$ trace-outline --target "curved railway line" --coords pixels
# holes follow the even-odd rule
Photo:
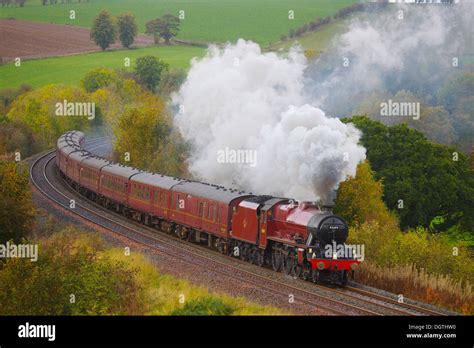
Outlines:
[[[129,220],[85,198],[71,188],[58,174],[54,162],[55,150],[40,155],[32,162],[30,170],[30,180],[39,192],[55,204],[80,217],[115,234],[126,238],[142,245],[156,252],[165,254],[173,258],[179,259],[234,281],[238,280],[274,297],[280,298],[287,303],[291,294],[294,299],[293,305],[302,308],[317,310],[319,314],[338,315],[445,315],[444,313],[409,303],[400,303],[396,300],[373,292],[352,287],[347,287],[343,289],[335,289],[325,286],[292,279],[287,279],[281,274],[214,252],[209,249],[186,242],[163,233],[157,233],[157,230],[134,221]],[[96,150],[107,146],[106,138],[98,138],[85,143],[90,151]],[[69,205],[71,199],[75,199],[75,209],[70,209]]]

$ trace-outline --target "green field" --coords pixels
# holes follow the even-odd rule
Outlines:
[[[135,59],[140,56],[147,55],[154,55],[166,62],[172,67],[178,67],[185,68],[189,67],[190,60],[195,56],[202,57],[205,53],[205,49],[196,47],[186,46],[159,46],[128,50],[114,50],[103,52],[34,60],[24,61],[20,67],[15,67],[12,61],[0,66],[0,88],[11,87],[17,87],[23,84],[28,84],[36,88],[50,83],[77,84],[85,73],[97,67],[120,68],[124,68],[124,60],[127,56],[131,61],[131,65],[128,69],[133,69]]]
[[[271,50],[273,51],[282,49],[283,50],[287,50],[291,47],[295,45],[300,45],[303,49],[308,50],[313,50],[319,54],[325,50],[335,36],[344,32],[347,28],[348,20],[338,20],[328,24],[313,32],[310,32],[300,37],[282,42],[279,42],[270,46],[266,47],[266,50]]]
[[[90,27],[93,19],[102,9],[106,9],[115,15],[129,11],[135,14],[141,31],[143,32],[146,21],[168,13],[177,15],[180,10],[185,10],[185,18],[182,22],[179,38],[189,40],[207,42],[219,42],[234,41],[239,38],[251,39],[263,45],[279,41],[281,34],[287,34],[290,28],[296,28],[314,19],[334,14],[339,9],[357,2],[357,0],[92,0],[88,2],[61,4],[59,0],[58,4],[42,6],[40,0],[29,0],[24,7],[8,7],[0,9],[0,18],[10,18],[75,25],[85,27]],[[69,10],[76,10],[76,20],[69,20]],[[292,9],[296,17],[292,20],[288,20],[288,13]]]

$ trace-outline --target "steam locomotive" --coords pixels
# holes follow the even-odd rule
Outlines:
[[[188,241],[206,245],[221,252],[261,266],[268,265],[276,271],[316,282],[328,282],[346,285],[349,271],[354,271],[360,263],[355,255],[346,256],[338,254],[333,246],[344,244],[348,236],[348,225],[344,220],[314,203],[306,202],[299,203],[289,199],[249,193],[216,185],[149,172],[115,163],[83,149],[84,133],[70,130],[57,140],[56,163],[61,175],[79,193],[107,208],[135,220]]]

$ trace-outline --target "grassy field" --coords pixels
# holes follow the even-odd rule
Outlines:
[[[319,54],[326,49],[330,42],[334,37],[336,35],[344,32],[344,29],[347,29],[347,20],[339,20],[330,23],[324,26],[316,31],[307,33],[306,35],[297,38],[276,43],[267,47],[266,46],[266,50],[287,50],[291,47],[295,45],[300,45],[303,49],[308,50],[313,50]]]
[[[190,40],[208,42],[217,42],[234,41],[239,38],[251,39],[263,45],[278,41],[282,34],[287,34],[290,28],[295,28],[314,19],[334,14],[338,10],[358,1],[356,0],[211,0],[91,0],[88,2],[60,4],[42,6],[40,0],[28,0],[24,8],[16,7],[0,8],[0,18],[13,18],[36,21],[75,25],[89,28],[93,19],[102,9],[106,9],[115,15],[129,11],[135,14],[140,29],[143,33],[146,21],[168,13],[177,15],[180,10],[185,10],[185,18],[182,22],[179,38]],[[69,20],[69,10],[76,11],[76,20]],[[294,11],[294,20],[288,20],[288,14],[290,10]]]
[[[191,58],[203,56],[205,52],[203,48],[184,46],[160,46],[158,47],[149,47],[130,50],[118,50],[70,56],[59,57],[36,60],[24,61],[20,67],[15,67],[12,61],[4,65],[0,65],[0,88],[11,87],[16,87],[22,84],[28,84],[36,88],[50,83],[77,84],[85,73],[97,67],[120,68],[124,68],[124,59],[128,56],[131,60],[131,66],[127,69],[133,69],[135,59],[140,56],[147,55],[154,55],[166,62],[172,67],[188,68]]]

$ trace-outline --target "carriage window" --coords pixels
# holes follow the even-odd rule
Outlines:
[[[208,208],[208,212],[207,217],[210,221],[211,215],[211,204],[209,204]]]
[[[214,206],[213,213],[213,220],[216,221],[217,213],[217,206]]]
[[[219,222],[220,221],[219,218],[220,207],[218,207],[217,210],[217,214],[216,221]]]
[[[180,197],[178,194],[176,201],[176,209],[178,210],[179,209],[179,205]]]
[[[201,217],[202,217],[204,208],[204,206],[202,202],[200,202],[199,205],[199,209],[198,216]]]

